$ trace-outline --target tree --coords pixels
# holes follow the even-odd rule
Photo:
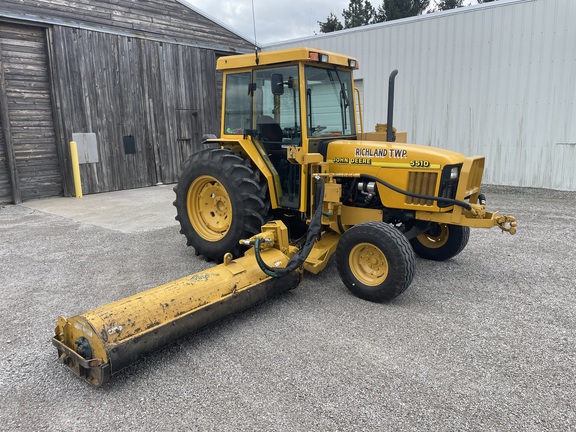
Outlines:
[[[350,0],[348,9],[343,10],[342,14],[344,19],[344,27],[348,29],[373,23],[373,18],[375,14],[375,9],[368,0]]]
[[[342,14],[344,19],[344,24],[342,24],[334,14],[330,13],[325,22],[317,22],[320,26],[320,32],[324,33],[366,25],[376,22],[375,17],[376,12],[374,8],[368,0],[350,0],[348,8],[343,10]]]
[[[463,0],[435,0],[435,8],[431,11],[441,11],[453,9],[458,8],[463,6]]]
[[[342,24],[335,15],[331,12],[329,16],[328,17],[326,22],[322,22],[318,21],[318,23],[320,26],[320,32],[323,33],[327,33],[335,31],[341,30],[344,28]]]
[[[368,0],[350,0],[348,8],[343,10],[344,26],[332,12],[325,22],[317,22],[320,26],[320,32],[324,33],[366,25],[386,21],[390,21],[394,20],[422,14],[428,7],[430,0],[384,0],[376,10]],[[462,0],[442,0],[441,3],[462,3]]]
[[[382,4],[377,10],[376,14],[381,21],[390,21],[422,14],[428,7],[430,0],[383,0]]]

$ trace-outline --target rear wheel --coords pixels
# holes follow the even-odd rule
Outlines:
[[[410,240],[410,242],[416,254],[425,259],[440,261],[447,260],[457,255],[464,249],[468,242],[470,234],[470,228],[454,225],[433,223],[430,229]]]
[[[336,253],[338,271],[343,282],[352,293],[359,297],[369,301],[380,302],[395,298],[408,288],[414,276],[415,266],[413,251],[404,235],[395,228],[382,222],[367,222],[355,226],[345,232],[339,241]]]
[[[192,155],[185,163],[177,185],[174,189],[176,196],[174,203],[177,210],[176,220],[180,222],[181,228],[180,232],[186,236],[188,245],[194,247],[197,254],[201,254],[208,260],[221,261],[225,253],[230,252],[236,257],[241,256],[244,250],[239,244],[239,239],[248,238],[259,232],[261,227],[269,218],[270,208],[266,182],[260,178],[259,172],[251,168],[250,164],[239,156],[226,149],[206,149]]]

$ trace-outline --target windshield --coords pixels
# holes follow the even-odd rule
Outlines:
[[[352,97],[353,88],[352,83],[352,77],[350,72],[311,66],[305,66],[306,87],[307,119],[308,136],[312,138],[323,138],[337,136],[355,135],[355,128],[353,112]]]

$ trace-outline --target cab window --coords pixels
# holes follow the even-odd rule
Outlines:
[[[224,134],[244,134],[245,129],[250,129],[250,121],[251,101],[248,92],[250,81],[250,72],[231,74],[226,75],[226,85],[224,120]]]

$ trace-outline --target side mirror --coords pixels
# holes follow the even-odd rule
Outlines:
[[[284,93],[284,86],[283,75],[274,73],[271,76],[271,89],[273,94],[276,95],[283,95]]]

